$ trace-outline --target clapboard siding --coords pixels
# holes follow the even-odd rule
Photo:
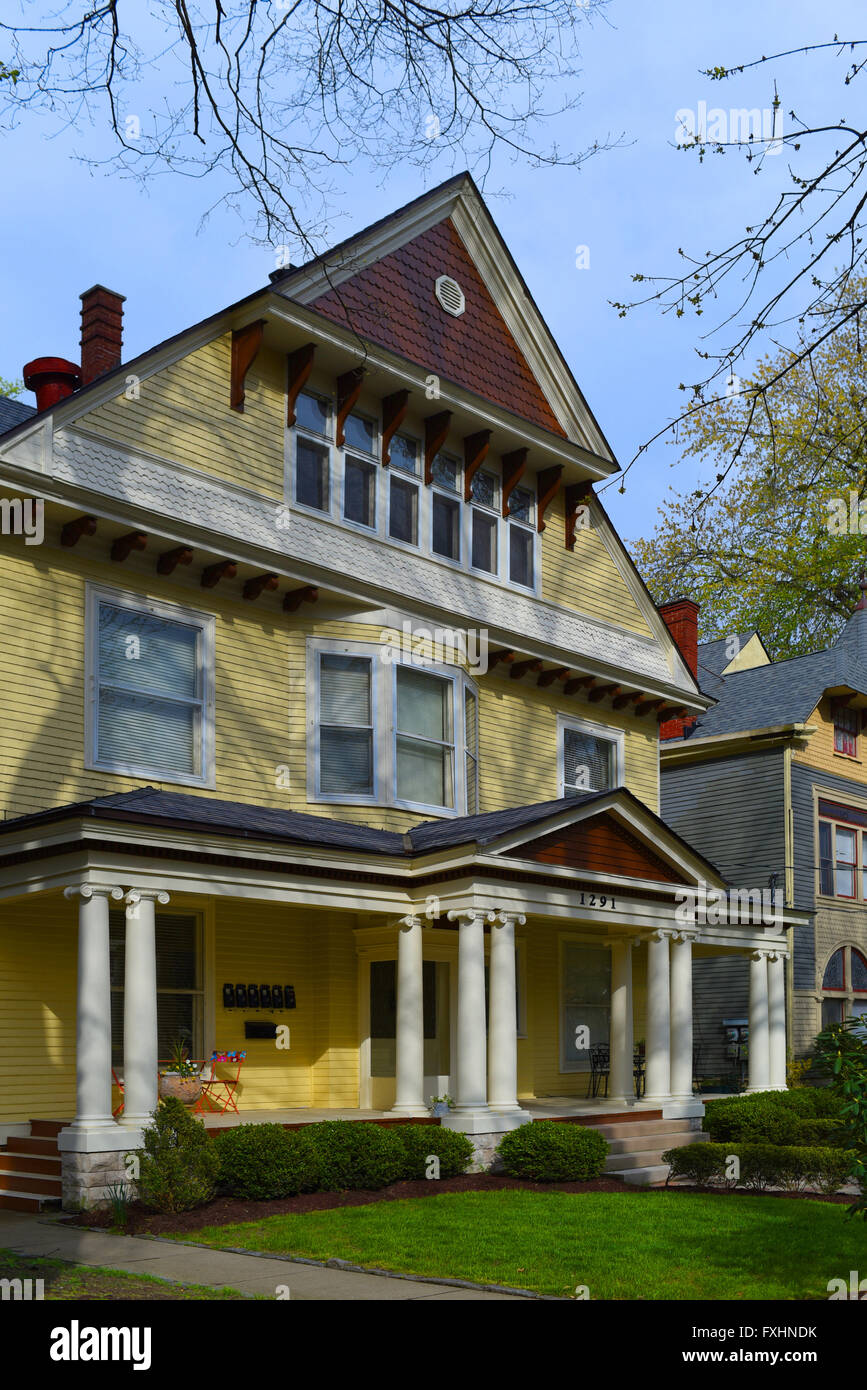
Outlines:
[[[704,855],[734,888],[767,889],[771,874],[777,874],[781,890],[785,882],[785,807],[783,750],[771,750],[760,753],[677,766],[662,765],[661,783],[662,818]]]
[[[710,1077],[722,1077],[735,1072],[736,1064],[726,1053],[726,1042],[722,1025],[724,1018],[747,1018],[749,1010],[749,962],[746,956],[733,955],[724,957],[698,958],[694,961],[693,975],[694,1045],[697,1051],[697,1070],[700,1075]]]

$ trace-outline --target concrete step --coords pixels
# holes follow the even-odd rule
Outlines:
[[[637,1135],[667,1135],[679,1132],[700,1132],[693,1130],[693,1122],[689,1119],[650,1119],[636,1121],[628,1124],[618,1123],[594,1123],[594,1127],[607,1139],[628,1138]]]
[[[615,1155],[647,1150],[652,1148],[660,1153],[667,1149],[691,1144],[695,1142],[697,1131],[676,1131],[671,1133],[663,1133],[650,1135],[642,1134],[634,1137],[609,1139],[610,1155]]]
[[[60,1198],[62,1194],[62,1183],[60,1175],[50,1177],[26,1171],[11,1172],[7,1170],[0,1173],[0,1183],[4,1192],[9,1193],[22,1192]]]
[[[638,1186],[661,1186],[665,1184],[669,1169],[667,1164],[650,1164],[646,1166],[626,1171],[619,1175],[625,1183]]]
[[[660,1165],[661,1150],[655,1148],[638,1150],[623,1154],[610,1154],[606,1160],[605,1169],[606,1174],[618,1175],[630,1170],[650,1165]]]
[[[61,1159],[59,1155],[42,1157],[27,1153],[18,1152],[10,1146],[6,1150],[0,1150],[0,1178],[4,1173],[19,1172],[24,1172],[59,1178],[61,1174]]]
[[[59,1207],[62,1199],[58,1196],[48,1196],[44,1193],[11,1191],[0,1185],[0,1210],[11,1210],[37,1214],[46,1208]]]

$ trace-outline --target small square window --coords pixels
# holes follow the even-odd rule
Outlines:
[[[329,482],[329,448],[300,436],[297,439],[296,456],[296,499],[299,503],[321,511],[328,512],[330,503]]]
[[[377,471],[375,465],[363,459],[348,456],[345,465],[344,496],[344,517],[348,520],[372,529],[376,527],[376,487]]]
[[[393,437],[389,446],[389,451],[391,466],[405,472],[415,475],[419,472],[419,445],[417,441],[405,435],[398,434]]]
[[[327,437],[329,433],[330,405],[327,399],[310,393],[301,392],[295,406],[296,422],[296,427],[314,432]]]
[[[432,548],[435,554],[457,561],[460,561],[460,505],[456,500],[434,493],[432,500]]]
[[[346,449],[357,450],[371,455],[375,454],[376,442],[376,427],[373,422],[365,417],[355,414],[350,414],[344,423],[344,441]]]
[[[533,524],[534,516],[535,498],[533,492],[526,488],[518,487],[513,490],[509,499],[509,510],[510,520],[524,524],[529,526]]]
[[[486,471],[478,471],[473,478],[471,486],[472,502],[477,505],[493,509],[497,506],[498,491],[497,478],[493,473]]]
[[[461,473],[461,465],[459,461],[451,456],[440,453],[435,456],[432,465],[432,475],[433,483],[437,486],[454,492],[458,492]]]

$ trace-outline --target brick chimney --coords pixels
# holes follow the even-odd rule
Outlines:
[[[679,598],[658,606],[658,611],[666,624],[693,676],[697,679],[698,616],[700,606],[691,599]],[[695,724],[696,715],[664,721],[660,727],[660,741],[683,736],[684,731]]]
[[[82,385],[86,385],[120,365],[122,349],[122,326],[124,297],[98,284],[81,295],[81,357]]]

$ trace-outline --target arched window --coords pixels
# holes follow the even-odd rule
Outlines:
[[[822,985],[822,1028],[827,1027],[847,1017],[867,1014],[867,958],[855,947],[845,946],[836,950],[831,956],[825,968]]]

